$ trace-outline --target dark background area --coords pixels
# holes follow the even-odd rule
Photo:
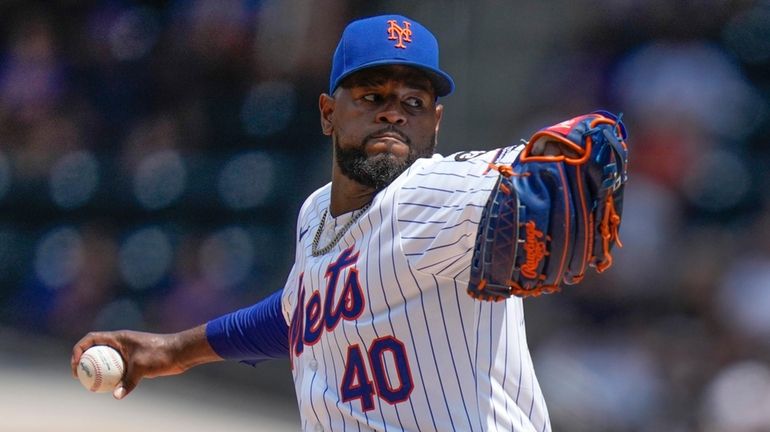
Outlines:
[[[440,153],[511,146],[540,128],[600,107],[622,114],[630,134],[630,176],[615,267],[559,294],[526,301],[529,342],[556,431],[770,431],[770,180],[770,4],[766,1],[583,1],[481,2],[191,0],[187,1],[0,1],[0,325],[5,336],[0,352],[12,354],[19,339],[64,348],[90,330],[126,328],[159,332],[177,331],[254,302],[282,286],[293,259],[293,231],[299,207],[309,193],[330,180],[331,150],[319,127],[318,95],[327,90],[331,55],[345,23],[354,18],[395,11],[427,25],[440,40],[442,67],[454,76],[458,91],[443,100],[446,110],[439,139]],[[276,363],[255,368],[214,365],[193,376],[218,383],[215,392],[294,399],[288,364]],[[172,378],[155,383],[175,386]]]

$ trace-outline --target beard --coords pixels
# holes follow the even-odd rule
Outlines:
[[[365,186],[370,187],[378,191],[384,189],[419,158],[430,157],[433,153],[436,143],[436,134],[432,135],[428,144],[419,146],[423,151],[417,151],[409,138],[399,132],[392,127],[388,127],[379,131],[374,132],[363,139],[359,146],[347,149],[343,149],[339,144],[339,136],[334,136],[335,155],[336,161],[343,175]],[[370,157],[364,150],[367,142],[376,136],[386,132],[398,132],[402,140],[408,145],[409,151],[406,158],[402,160],[389,153],[380,153]]]

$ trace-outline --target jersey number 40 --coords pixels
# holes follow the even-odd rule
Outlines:
[[[374,409],[374,394],[392,405],[404,401],[409,398],[414,386],[404,344],[393,336],[388,336],[374,339],[365,355],[357,343],[348,347],[345,369],[340,388],[343,403],[360,398],[363,412]],[[395,376],[391,376],[386,369],[386,357],[390,357],[395,371]],[[371,379],[366,366],[367,361],[374,379]]]

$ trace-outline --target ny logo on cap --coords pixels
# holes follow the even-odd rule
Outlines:
[[[388,20],[389,26],[387,30],[389,34],[388,40],[399,40],[394,47],[405,49],[407,45],[404,45],[404,42],[412,42],[411,38],[412,32],[410,28],[411,23],[407,21],[403,21],[403,27],[399,27],[396,20]]]

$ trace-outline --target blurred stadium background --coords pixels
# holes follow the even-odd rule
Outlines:
[[[425,23],[442,43],[442,62],[459,86],[444,102],[447,108],[440,138],[441,153],[512,145],[542,126],[600,107],[625,114],[632,156],[621,237],[625,244],[610,272],[560,294],[526,301],[530,345],[556,431],[770,431],[770,136],[770,1],[713,0],[687,1],[656,0],[477,2],[210,0],[170,1],[4,1],[0,2],[0,381],[0,431],[117,430],[293,430],[298,426],[288,362],[275,362],[254,368],[236,364],[208,365],[181,377],[147,381],[124,402],[87,393],[69,376],[69,347],[88,330],[126,328],[163,332],[181,330],[255,301],[281,286],[293,258],[293,225],[303,197],[329,179],[331,147],[320,133],[316,97],[327,88],[331,53],[345,22],[355,17],[397,11]],[[75,409],[96,413],[84,419]]]

